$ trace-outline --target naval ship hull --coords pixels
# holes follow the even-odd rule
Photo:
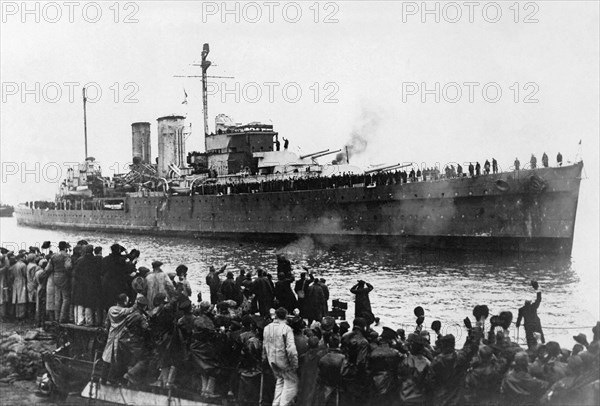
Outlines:
[[[50,210],[34,209],[21,205],[15,211],[18,224],[23,226],[179,236],[198,238],[233,238],[285,242],[307,235],[325,243],[344,244],[373,243],[395,247],[470,250],[530,252],[571,254],[582,168],[581,163],[557,168],[543,168],[439,180],[380,185],[366,185],[312,190],[238,194],[178,196],[155,192],[129,194],[123,198],[123,210]]]

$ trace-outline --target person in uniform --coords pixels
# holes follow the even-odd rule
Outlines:
[[[560,168],[562,166],[563,158],[562,154],[559,152],[558,152],[557,156],[556,160],[557,158],[557,164]]]
[[[549,164],[548,161],[548,157],[546,153],[544,152],[542,156],[542,164],[544,168],[547,168]]]
[[[517,157],[516,159],[515,157],[514,166],[516,171],[519,171],[520,169],[520,162]]]
[[[487,176],[490,172],[490,164],[489,160],[486,159],[485,163],[484,164],[484,172]]]
[[[532,154],[530,160],[530,168],[532,169],[536,169],[537,165],[537,159],[534,154]]]

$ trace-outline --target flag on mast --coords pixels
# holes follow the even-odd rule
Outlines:
[[[185,92],[185,88],[183,88],[184,95],[184,99],[181,104],[188,104],[187,99],[188,96],[186,90]]]

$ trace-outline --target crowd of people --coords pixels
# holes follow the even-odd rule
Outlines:
[[[444,173],[442,174],[439,167],[413,168],[408,171],[401,169],[368,172],[364,174],[342,173],[338,175],[324,176],[297,177],[293,176],[279,179],[261,180],[242,179],[223,183],[213,183],[209,182],[194,184],[193,194],[210,195],[220,195],[246,193],[259,193],[312,190],[361,186],[368,187],[390,185],[468,177],[478,177],[484,175],[495,174],[499,172],[497,159],[492,158],[491,162],[487,158],[482,167],[479,162],[470,162],[466,169],[461,164],[449,164],[444,167]],[[54,202],[34,201],[36,202],[26,202],[26,206],[38,209],[81,209],[75,204],[68,207],[64,203],[58,204]],[[537,158],[532,153],[529,169],[537,169]],[[542,157],[542,167],[549,167],[548,157],[545,152]],[[514,160],[514,170],[521,171],[521,164],[518,158]],[[557,156],[557,166],[562,166],[563,160],[560,151]],[[171,192],[178,194],[182,192],[172,188]],[[94,209],[91,205],[85,209]]]
[[[206,195],[223,194],[252,193],[323,189],[346,187],[352,187],[356,185],[373,186],[404,184],[411,182],[418,182],[467,177],[475,177],[499,173],[498,161],[493,157],[490,162],[487,158],[482,166],[479,162],[470,162],[465,171],[461,164],[449,164],[444,167],[444,173],[442,174],[439,167],[413,168],[408,171],[401,169],[397,169],[361,174],[343,173],[338,175],[303,177],[292,177],[284,179],[276,179],[265,181],[253,181],[245,180],[241,181],[215,184],[199,184],[195,186],[194,193]],[[533,154],[529,163],[531,169],[537,169],[537,160]],[[542,157],[543,168],[549,166],[548,157],[545,152]],[[520,161],[516,158],[514,164],[514,170],[521,170]],[[557,166],[562,166],[562,156],[560,151],[557,156]]]
[[[227,264],[217,268],[211,266],[205,280],[210,297],[204,300],[199,293],[194,304],[185,264],[178,266],[173,274],[163,272],[161,261],[153,261],[151,269],[136,266],[140,253],[135,249],[128,252],[119,244],[112,244],[109,255],[102,257],[102,250],[82,240],[72,250],[68,242],[59,242],[59,252],[45,254],[35,247],[16,253],[3,249],[0,261],[0,286],[2,290],[2,318],[34,317],[40,323],[46,320],[105,328],[107,337],[97,378],[101,384],[147,385],[194,390],[206,397],[235,399],[239,405],[404,405],[597,404],[599,391],[600,321],[593,329],[591,342],[583,333],[574,337],[575,345],[568,349],[545,339],[537,312],[542,299],[539,283],[532,281],[531,285],[536,292],[535,301],[527,300],[518,311],[516,326],[524,325],[527,343],[526,349],[511,339],[512,313],[506,310],[493,317],[486,305],[478,305],[464,321],[466,340],[460,349],[453,334],[443,334],[442,324],[436,320],[431,323],[431,334],[426,328],[424,308],[416,306],[414,329],[375,328],[379,321],[372,311],[369,295],[375,287],[361,279],[349,291],[356,296],[353,324],[331,317],[327,283],[304,268],[296,280],[289,260],[278,255],[275,281],[266,270],[227,272]]]

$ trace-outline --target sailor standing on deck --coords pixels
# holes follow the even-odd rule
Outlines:
[[[532,154],[530,160],[530,168],[532,169],[536,169],[537,165],[537,159],[534,154]]]

